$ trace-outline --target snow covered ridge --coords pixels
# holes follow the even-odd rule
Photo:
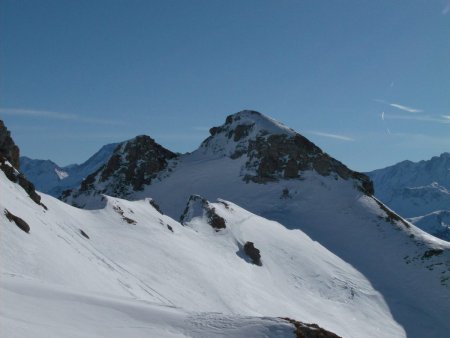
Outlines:
[[[44,210],[27,198],[23,189],[10,181],[0,172],[0,187],[10,198],[0,200],[0,210],[9,209],[30,224],[31,229],[27,235],[1,214],[1,246],[0,287],[2,295],[0,306],[0,332],[8,337],[25,336],[43,337],[54,336],[74,337],[98,335],[112,337],[143,337],[147,336],[170,337],[180,334],[191,337],[294,337],[307,332],[313,337],[338,337],[322,329],[279,317],[302,319],[331,329],[344,337],[359,337],[368,327],[372,332],[366,337],[376,337],[380,331],[387,337],[402,336],[403,330],[393,319],[382,298],[357,271],[300,232],[288,230],[283,226],[252,214],[229,202],[207,203],[228,225],[217,233],[203,213],[192,217],[184,226],[159,212],[146,200],[132,202],[108,197],[105,209],[94,211],[77,209],[44,194],[42,198],[49,210]],[[263,264],[259,266],[251,263],[240,248],[251,240],[261,251]],[[348,318],[358,318],[355,324]]]
[[[71,200],[73,205],[84,206],[79,201],[83,199],[84,195],[94,192],[99,205],[103,205],[101,194],[126,198],[134,192],[143,190],[144,186],[150,184],[157,176],[162,171],[167,168],[170,160],[176,158],[177,155],[158,144],[151,138],[145,135],[142,135],[118,145],[107,162],[97,170],[85,178],[82,182],[78,190],[72,191],[64,191],[61,196],[63,200]]]
[[[206,168],[215,162],[225,159],[230,160],[228,166],[239,166],[239,173],[235,174],[242,181],[247,183],[251,182],[259,184],[288,180],[303,180],[305,172],[314,171],[323,176],[328,176],[347,181],[365,193],[373,194],[372,182],[363,174],[352,171],[340,162],[332,158],[304,137],[278,122],[255,111],[243,111],[227,117],[223,126],[211,128],[209,137],[192,153],[177,155],[162,147],[147,136],[140,136],[117,147],[108,163],[86,178],[78,189],[65,192],[61,197],[66,202],[80,207],[91,208],[102,207],[101,194],[130,199],[143,198],[142,192],[147,187],[171,177],[175,171],[184,171],[185,164],[196,162]],[[139,145],[142,155],[136,156],[131,150],[136,147],[124,145]],[[218,168],[218,175],[222,171]],[[187,174],[185,180],[189,179]]]
[[[166,304],[174,303],[189,312],[218,312],[254,316],[287,317],[318,324],[344,337],[446,337],[450,329],[450,244],[425,233],[399,216],[361,188],[361,180],[350,177],[346,180],[333,171],[323,173],[313,168],[299,172],[299,178],[289,178],[277,170],[263,182],[243,179],[249,174],[247,153],[235,158],[212,155],[200,149],[191,154],[180,155],[168,160],[161,158],[164,167],[139,191],[127,190],[128,201],[106,196],[95,190],[86,191],[77,201],[82,205],[93,207],[92,201],[103,201],[94,211],[76,209],[43,195],[43,201],[50,208],[46,213],[30,200],[10,191],[7,196],[19,196],[6,200],[0,199],[0,205],[29,224],[29,235],[3,217],[2,224],[20,237],[15,240],[1,236],[0,240],[11,243],[10,270],[19,275],[34,275],[38,279],[93,291],[128,295]],[[67,256],[77,253],[72,265],[54,258],[67,251]],[[24,235],[31,250],[24,254],[14,251],[23,245]],[[157,202],[165,216],[151,207],[149,197]],[[79,248],[78,243],[93,249],[88,252]],[[184,214],[183,224],[173,221]],[[36,237],[47,233],[50,239]],[[60,230],[70,231],[67,237]],[[24,205],[13,204],[24,200]],[[7,257],[2,250],[1,257]]]
[[[404,161],[392,166],[386,168],[373,171],[368,174],[374,182],[376,189],[376,196],[391,207],[402,216],[407,217],[415,224],[435,236],[446,240],[450,240],[450,224],[447,217],[440,217],[437,213],[444,215],[446,211],[450,211],[450,153],[444,153],[439,156],[434,157],[429,160],[415,163],[410,161]]]

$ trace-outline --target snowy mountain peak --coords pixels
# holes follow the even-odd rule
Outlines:
[[[227,116],[224,124],[220,126],[211,128],[210,131],[211,136],[202,143],[200,150],[205,154],[216,156],[228,156],[232,158],[238,158],[248,149],[250,140],[254,140],[261,137],[265,137],[269,135],[283,135],[286,137],[292,137],[296,135],[295,131],[287,127],[281,123],[270,118],[258,112],[250,110],[244,110],[235,114]]]
[[[449,231],[450,227],[448,223],[441,221],[440,212],[450,209],[450,153],[445,152],[437,156],[435,156],[428,160],[424,160],[417,162],[403,161],[392,166],[372,171],[368,174],[375,183],[377,197],[387,204],[404,217],[410,217],[412,222],[433,235],[446,240],[450,239]]]
[[[255,129],[264,133],[275,134],[284,134],[292,136],[296,133],[294,130],[275,120],[259,112],[251,110],[243,110],[239,112],[228,116],[227,117],[224,125],[228,125],[233,128],[238,128],[238,126],[254,125]]]
[[[234,160],[239,159],[245,162],[242,174],[246,182],[265,183],[282,179],[294,179],[301,178],[303,172],[313,170],[323,176],[335,175],[345,180],[352,178],[360,181],[360,188],[368,194],[373,194],[373,188],[370,179],[362,174],[354,172],[338,161],[326,154],[317,146],[300,134],[280,123],[258,112],[245,110],[232,115],[228,116],[224,124],[210,129],[211,135],[201,145],[198,151],[199,155],[211,158],[229,157]]]
[[[177,155],[158,144],[150,137],[146,135],[140,135],[132,139],[124,142],[118,145],[106,163],[97,170],[85,178],[77,191],[66,191],[62,194],[62,198],[69,202],[81,195],[86,194],[98,195],[103,194],[120,197],[126,197],[132,192],[142,190],[144,186],[149,184],[157,175],[160,172],[167,167],[168,161],[176,157]],[[77,205],[81,205],[78,201]]]
[[[261,186],[270,183],[278,184],[281,193],[289,181],[294,185],[300,181],[316,175],[334,180],[345,181],[349,186],[369,195],[373,194],[372,181],[365,175],[351,170],[337,160],[331,157],[306,138],[280,123],[258,112],[247,110],[228,116],[221,126],[211,128],[211,134],[196,151],[182,155],[177,155],[161,146],[148,136],[142,135],[119,145],[106,164],[85,179],[78,190],[68,192],[60,197],[68,203],[85,208],[99,208],[98,197],[103,194],[130,199],[141,199],[149,196],[153,197],[155,186],[170,181],[174,186],[173,191],[183,191],[178,197],[178,203],[172,203],[170,210],[172,216],[178,218],[182,212],[187,200],[192,193],[200,194],[211,200],[211,196],[194,189],[190,191],[183,190],[186,185],[196,185],[204,181],[208,185],[222,184],[228,180],[232,180],[226,190],[241,189],[243,184],[254,183]],[[164,212],[169,213],[167,207],[162,207]],[[214,196],[214,199],[225,196]],[[155,200],[160,203],[159,197]]]

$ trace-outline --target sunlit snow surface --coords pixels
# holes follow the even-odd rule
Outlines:
[[[43,194],[43,203],[48,207],[47,211],[30,200],[21,188],[9,181],[0,173],[2,193],[9,197],[0,199],[0,207],[24,219],[32,228],[27,235],[1,213],[1,271],[0,334],[6,337],[104,337],[190,336],[201,337],[228,336],[233,337],[286,336],[287,329],[292,327],[278,320],[252,317],[289,317],[319,325],[344,337],[403,337],[404,331],[393,318],[383,298],[359,272],[298,230],[289,230],[281,225],[250,213],[231,203],[212,203],[218,214],[226,220],[227,228],[219,232],[214,231],[203,216],[195,217],[185,226],[157,212],[147,200],[131,202],[110,197],[104,209],[93,211],[76,209]],[[262,253],[262,267],[251,264],[242,252],[242,244],[251,240]],[[81,234],[80,228],[88,235],[89,240]]]
[[[156,217],[150,219],[147,202],[129,202],[103,197],[95,191],[88,191],[69,201],[98,211],[66,211],[77,214],[78,219],[89,217],[83,224],[97,224],[88,230],[98,239],[89,242],[114,262],[122,266],[177,305],[189,310],[271,316],[288,316],[307,322],[316,322],[325,328],[345,337],[447,337],[450,330],[450,243],[437,239],[398,217],[377,200],[358,189],[360,182],[351,178],[345,180],[334,173],[324,176],[311,169],[300,172],[300,178],[286,179],[281,176],[261,184],[245,180],[246,175],[254,175],[255,167],[247,165],[249,153],[240,153],[257,137],[268,137],[271,133],[292,136],[294,131],[258,113],[244,111],[234,115],[220,128],[212,130],[212,136],[204,141],[198,150],[170,161],[167,167],[142,191],[133,191],[131,187],[124,186],[126,199],[139,200],[152,197],[165,213],[178,221],[191,194],[198,194],[212,202],[222,199],[236,203],[229,210],[221,203],[212,204],[227,222],[227,230],[215,233],[203,218],[192,219],[186,228],[167,218],[162,218],[162,222],[173,222],[173,235]],[[242,243],[250,240],[261,251],[263,266],[259,267],[249,264],[242,256]],[[136,226],[116,226],[117,213],[113,213],[115,203],[119,203],[126,217],[137,220]],[[255,123],[246,136],[236,139],[229,134],[238,125],[245,126]],[[100,180],[96,186],[97,192],[107,188],[110,182]]]

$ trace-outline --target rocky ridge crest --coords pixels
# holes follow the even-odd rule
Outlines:
[[[265,183],[282,179],[296,179],[301,178],[301,173],[308,170],[314,170],[322,176],[334,175],[336,179],[339,177],[345,180],[354,179],[358,182],[358,186],[361,190],[370,195],[374,193],[372,182],[366,175],[353,171],[337,160],[331,157],[306,138],[293,130],[255,111],[246,110],[227,117],[224,124],[210,129],[210,136],[202,143],[200,150],[204,155],[227,156],[234,160],[245,156],[245,174],[243,178],[245,182]]]

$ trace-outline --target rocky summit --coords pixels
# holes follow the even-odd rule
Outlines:
[[[84,180],[78,189],[67,191],[61,196],[63,200],[76,206],[95,208],[103,205],[99,202],[102,194],[132,199],[147,197],[146,190],[151,189],[157,182],[164,181],[175,173],[184,173],[185,178],[180,185],[190,184],[188,177],[192,177],[185,168],[196,162],[205,164],[220,161],[224,159],[229,160],[225,166],[239,168],[232,175],[246,183],[261,184],[303,180],[309,171],[324,177],[331,177],[336,180],[351,181],[359,190],[368,195],[373,195],[372,181],[365,175],[351,170],[337,160],[331,157],[306,138],[288,127],[256,111],[245,110],[227,117],[224,124],[210,129],[210,136],[204,140],[196,151],[178,156],[160,145],[148,136],[140,136],[117,147],[107,163]],[[215,172],[219,175],[224,171],[222,167]],[[208,165],[204,165],[198,172],[202,172]]]
[[[145,185],[149,185],[156,176],[160,172],[167,167],[168,161],[176,157],[177,155],[158,144],[151,137],[142,135],[118,145],[109,159],[106,163],[93,173],[86,177],[82,182],[79,189],[72,195],[76,197],[86,193],[103,194],[118,197],[125,197],[135,191],[141,191]],[[67,198],[73,192],[69,191],[64,191],[62,197]]]
[[[227,117],[224,125],[210,129],[211,136],[202,143],[201,148],[206,153],[227,155],[234,160],[246,156],[245,167],[248,173],[242,178],[246,181],[252,181],[256,183],[264,183],[281,179],[290,179],[301,178],[301,173],[310,170],[314,170],[322,176],[336,175],[345,180],[352,178],[359,180],[361,189],[369,194],[373,194],[373,186],[370,180],[366,175],[352,171],[343,164],[331,157],[302,135],[274,120],[256,111],[246,110]]]

